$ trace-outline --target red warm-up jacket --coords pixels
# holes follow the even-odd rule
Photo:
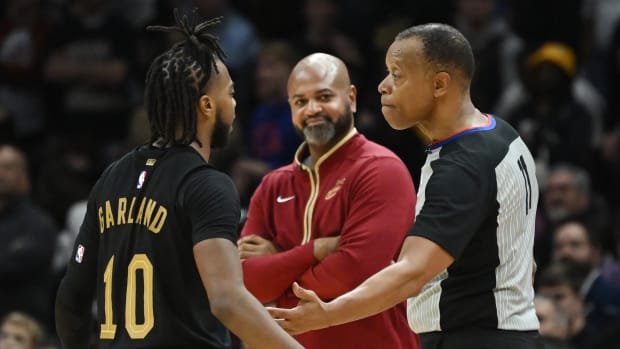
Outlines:
[[[370,141],[354,129],[319,160],[312,169],[302,163],[308,155],[305,143],[298,149],[294,162],[266,175],[252,197],[246,222],[241,235],[256,234],[271,241],[282,250],[276,254],[243,260],[244,278],[247,288],[263,303],[275,302],[278,307],[293,308],[299,300],[291,292],[291,284],[296,280],[302,287],[314,290],[322,300],[330,300],[351,290],[375,273],[387,266],[397,257],[406,234],[414,222],[415,202],[415,190],[410,174],[400,159],[388,149]],[[394,307],[371,317],[353,322],[303,334],[295,337],[301,344],[310,349],[383,348],[419,348],[418,340],[407,324],[405,304],[401,303]],[[338,250],[319,262],[313,256],[313,239],[340,235]]]

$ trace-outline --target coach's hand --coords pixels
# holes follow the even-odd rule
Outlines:
[[[241,238],[238,240],[237,245],[239,253],[241,259],[245,259],[249,258],[269,255],[274,254],[279,252],[280,250],[278,246],[272,242],[257,235],[253,234]]]
[[[327,312],[327,303],[323,302],[314,291],[308,290],[301,287],[295,282],[292,287],[294,293],[300,300],[297,306],[291,309],[286,309],[266,307],[271,315],[281,327],[291,335],[295,335],[310,331],[330,327]]]

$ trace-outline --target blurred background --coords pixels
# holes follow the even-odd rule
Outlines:
[[[195,7],[198,21],[222,15],[225,21],[212,32],[220,38],[235,85],[238,110],[232,144],[212,154],[212,163],[235,179],[244,208],[264,173],[290,162],[300,141],[292,126],[286,91],[287,76],[295,63],[306,54],[321,51],[343,58],[359,91],[356,128],[367,137],[393,150],[406,163],[417,185],[425,148],[411,131],[392,131],[381,115],[377,85],[385,75],[384,54],[396,34],[409,26],[430,22],[451,23],[469,39],[477,59],[476,72],[471,91],[473,101],[480,110],[507,120],[519,131],[535,156],[541,192],[536,232],[535,257],[538,264],[536,304],[548,348],[620,348],[620,264],[620,8],[619,0],[110,0],[3,0],[0,5],[0,319],[0,348],[56,348],[52,306],[57,283],[62,276],[82,219],[89,190],[104,168],[128,150],[147,141],[149,134],[143,102],[144,77],[151,60],[179,38],[172,35],[144,30],[150,24],[173,25],[172,9],[176,7],[189,14]],[[26,337],[33,346],[13,347],[16,338]]]

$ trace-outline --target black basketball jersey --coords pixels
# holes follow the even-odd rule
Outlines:
[[[99,348],[227,348],[231,345],[228,331],[211,313],[206,292],[200,278],[193,255],[193,245],[208,238],[225,238],[236,244],[240,211],[238,195],[230,178],[209,166],[194,149],[188,146],[178,146],[166,150],[150,147],[141,147],[129,153],[106,169],[94,188],[89,199],[86,216],[75,244],[75,253],[67,274],[75,282],[96,283],[96,295]]]

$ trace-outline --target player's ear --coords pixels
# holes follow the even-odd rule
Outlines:
[[[205,94],[203,94],[199,99],[197,104],[197,108],[198,116],[200,117],[211,118],[215,116],[215,101],[209,96]]]

